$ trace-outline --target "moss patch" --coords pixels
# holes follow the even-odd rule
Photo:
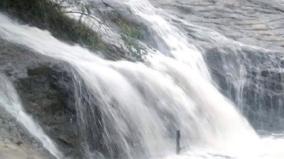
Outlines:
[[[145,48],[139,43],[140,39],[142,41],[146,39],[147,32],[147,28],[144,24],[133,21],[128,19],[119,13],[114,10],[108,15],[108,16],[113,24],[117,26],[120,31],[121,37],[131,54],[129,55],[132,57],[136,60],[140,60],[139,61],[143,59],[143,57],[142,57],[145,51]]]
[[[141,40],[145,38],[146,27],[144,25],[135,23],[128,20],[124,17],[118,13],[114,11],[113,11],[111,15],[110,16],[110,20],[119,27],[122,33],[123,34],[132,38]]]
[[[142,26],[138,26],[129,24],[129,22],[125,21],[124,21],[121,19],[116,20],[119,22],[117,23],[120,27],[123,33],[128,36],[136,39],[143,39],[144,37],[143,29]]]
[[[93,30],[71,18],[67,16],[62,12],[62,8],[58,5],[47,0],[0,0],[0,9],[8,14],[18,18],[21,21],[40,28],[49,30],[54,36],[65,41],[72,43],[77,43],[83,45],[92,50],[105,50],[107,47],[105,43],[101,39]]]

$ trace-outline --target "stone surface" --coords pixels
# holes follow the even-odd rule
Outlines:
[[[251,123],[256,129],[274,131],[278,132],[284,130],[284,126],[281,124],[284,120],[283,111],[284,113],[284,98],[283,87],[284,83],[283,76],[283,64],[284,30],[282,29],[284,22],[284,1],[278,0],[272,0],[270,1],[262,0],[168,0],[150,0],[155,6],[163,8],[167,13],[161,15],[182,30],[183,30],[189,41],[199,48],[203,53],[216,85],[222,93],[231,99],[244,115],[246,115]]]
[[[278,50],[282,50],[284,46],[284,30],[283,26],[284,22],[284,1],[280,0],[226,0],[167,0],[151,0],[157,7],[161,7],[167,10],[173,15],[175,15],[191,23],[210,28],[221,33],[227,37],[246,44],[258,46],[269,49]]]
[[[45,132],[56,142],[60,149],[67,156],[78,156],[80,149],[80,147],[77,129],[74,96],[74,89],[72,81],[72,72],[65,63],[36,54],[35,55],[32,51],[16,45],[0,40],[0,72],[6,75],[13,83],[17,91],[28,114],[30,114],[42,127]],[[11,124],[17,124],[17,122],[15,122],[5,124],[9,127],[2,126],[0,130],[0,136],[6,139],[25,144],[30,144],[27,140],[23,141],[21,140],[17,141],[16,137],[22,135],[17,135],[17,133],[21,133],[22,131],[15,130],[15,134],[7,132],[10,128]],[[32,138],[27,132],[22,136]],[[1,118],[5,122],[9,119],[5,116]]]
[[[54,159],[53,157],[49,155],[47,151],[43,149],[40,143],[30,136],[26,129],[15,120],[17,119],[14,118],[1,107],[0,108],[0,158],[3,159]]]

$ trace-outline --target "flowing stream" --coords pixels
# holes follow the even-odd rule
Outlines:
[[[95,112],[97,106],[100,111],[103,125],[103,139],[108,151],[108,157],[92,146],[96,138],[86,138],[83,142],[86,158],[129,158],[134,159],[139,158],[190,159],[282,159],[284,155],[280,148],[284,146],[282,139],[271,138],[261,139],[243,116],[238,112],[233,104],[216,89],[212,83],[207,66],[200,51],[195,46],[188,43],[184,34],[175,27],[167,22],[147,0],[130,0],[124,2],[135,14],[148,22],[150,26],[166,44],[169,54],[149,52],[144,63],[124,61],[111,61],[100,58],[95,54],[79,46],[72,46],[54,38],[49,32],[15,22],[4,15],[0,13],[0,37],[14,43],[22,45],[40,54],[67,62],[76,70],[88,89],[88,94],[96,99],[88,99],[92,102],[96,101],[96,106],[86,107],[80,104],[76,107],[80,111],[81,134],[99,133],[92,120],[97,119],[86,111]],[[18,97],[8,97],[2,100],[13,99],[9,104],[1,104],[29,130],[31,134],[40,140],[47,150],[57,158],[62,158],[53,143],[22,109]],[[182,144],[184,148],[181,155],[175,155],[175,135],[177,129],[182,131]],[[16,95],[15,90],[8,84],[9,94]],[[78,80],[78,90],[82,85]],[[79,93],[76,100],[79,101],[81,97]],[[113,156],[119,151],[118,156]],[[95,129],[91,131],[86,128]]]

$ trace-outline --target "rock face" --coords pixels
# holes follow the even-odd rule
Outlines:
[[[80,145],[78,141],[79,140],[76,122],[76,112],[74,98],[73,75],[72,71],[68,65],[62,62],[35,54],[31,51],[22,47],[8,43],[0,39],[0,72],[6,75],[13,83],[17,91],[28,114],[30,114],[42,127],[47,134],[57,143],[59,147],[66,155],[77,156],[80,154]],[[28,140],[23,141],[21,140],[17,141],[16,136],[29,136],[28,133],[23,134],[19,131],[20,135],[9,133],[9,138],[5,137],[5,132],[0,131],[0,135],[9,140],[14,141],[19,145],[26,144]],[[4,117],[2,118],[4,126],[8,118]],[[6,125],[11,126],[8,122]]]
[[[43,56],[23,47],[0,40],[0,72],[9,78],[15,87],[25,109],[43,129],[48,136],[56,143],[59,149],[68,158],[73,159],[82,159],[88,157],[89,150],[96,153],[107,155],[107,150],[105,141],[103,141],[103,129],[101,114],[96,104],[98,99],[88,93],[88,89],[80,78],[77,73],[69,64]],[[18,145],[31,144],[28,140],[17,140],[17,134],[10,134],[8,140],[15,141]],[[40,144],[31,137],[28,133],[23,133],[21,137],[30,139],[36,143],[35,147],[45,152]],[[6,133],[10,128],[3,127],[3,135],[0,128],[0,137],[7,138]],[[0,119],[9,120],[6,116],[1,116],[2,110],[0,114]],[[52,156],[45,154],[45,156],[52,158]],[[22,132],[16,129],[15,133]],[[12,126],[9,122],[7,126]],[[0,153],[1,151],[1,142],[0,144]]]
[[[0,158],[3,159],[52,159],[54,158],[47,153],[41,146],[38,142],[28,135],[28,132],[20,125],[18,123],[15,118],[11,117],[9,113],[7,113],[1,106],[0,109]]]
[[[172,23],[184,31],[187,35],[189,41],[197,46],[203,53],[217,87],[239,107],[243,114],[247,116],[253,126],[257,129],[273,131],[282,131],[284,128],[281,123],[284,118],[283,114],[284,110],[283,75],[283,69],[284,65],[283,58],[283,36],[284,30],[280,28],[283,24],[284,2],[277,0],[268,1],[262,0],[230,0],[226,1],[218,0],[178,0],[172,1],[152,0],[153,4],[166,10],[172,14]]]
[[[220,49],[211,49],[206,55],[206,59],[211,70],[212,76],[220,90],[228,97],[234,101],[234,102],[247,117],[255,128],[259,130],[282,131],[284,128],[281,123],[284,119],[283,115],[284,111],[283,102],[284,104],[284,98],[283,88],[284,84],[283,77],[284,79],[283,67],[281,63],[283,55],[276,52],[269,52],[262,50],[253,49],[244,47],[235,54],[229,53],[225,53]]]
[[[78,134],[76,124],[76,115],[74,97],[74,88],[72,88],[72,77],[70,77],[70,72],[67,72],[64,64],[41,64],[40,66],[33,68],[28,68],[27,73],[28,77],[16,80],[16,87],[24,105],[25,105],[26,111],[34,117],[36,121],[40,121],[46,131],[57,143],[61,145],[68,154],[74,151],[73,149],[79,145],[78,140]]]
[[[152,0],[157,6],[165,9],[175,15],[189,22],[215,30],[232,39],[251,45],[260,46],[264,48],[273,49],[280,51],[284,46],[284,41],[283,37],[284,29],[283,30],[284,1],[278,0],[273,0],[269,1],[265,0],[194,0],[177,0],[173,1],[161,0]]]
[[[284,120],[283,116],[284,110],[283,105],[284,101],[283,99],[284,95],[283,91],[284,81],[283,83],[284,75],[283,71],[275,69],[270,70],[264,69],[266,70],[260,70],[257,72],[252,72],[249,74],[247,83],[244,85],[243,96],[244,100],[243,102],[243,106],[245,109],[246,115],[250,117],[252,121],[255,121],[255,127],[265,130],[269,130],[282,131],[284,127],[282,124]]]

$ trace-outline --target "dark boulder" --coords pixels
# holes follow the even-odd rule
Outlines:
[[[67,155],[76,156],[80,156],[80,148],[78,130],[76,120],[76,111],[74,97],[74,91],[73,74],[74,72],[68,64],[34,53],[28,49],[0,40],[0,72],[5,74],[13,83],[22,101],[24,107],[28,114],[29,114],[41,125],[44,130],[58,145],[61,151],[62,151]]]

